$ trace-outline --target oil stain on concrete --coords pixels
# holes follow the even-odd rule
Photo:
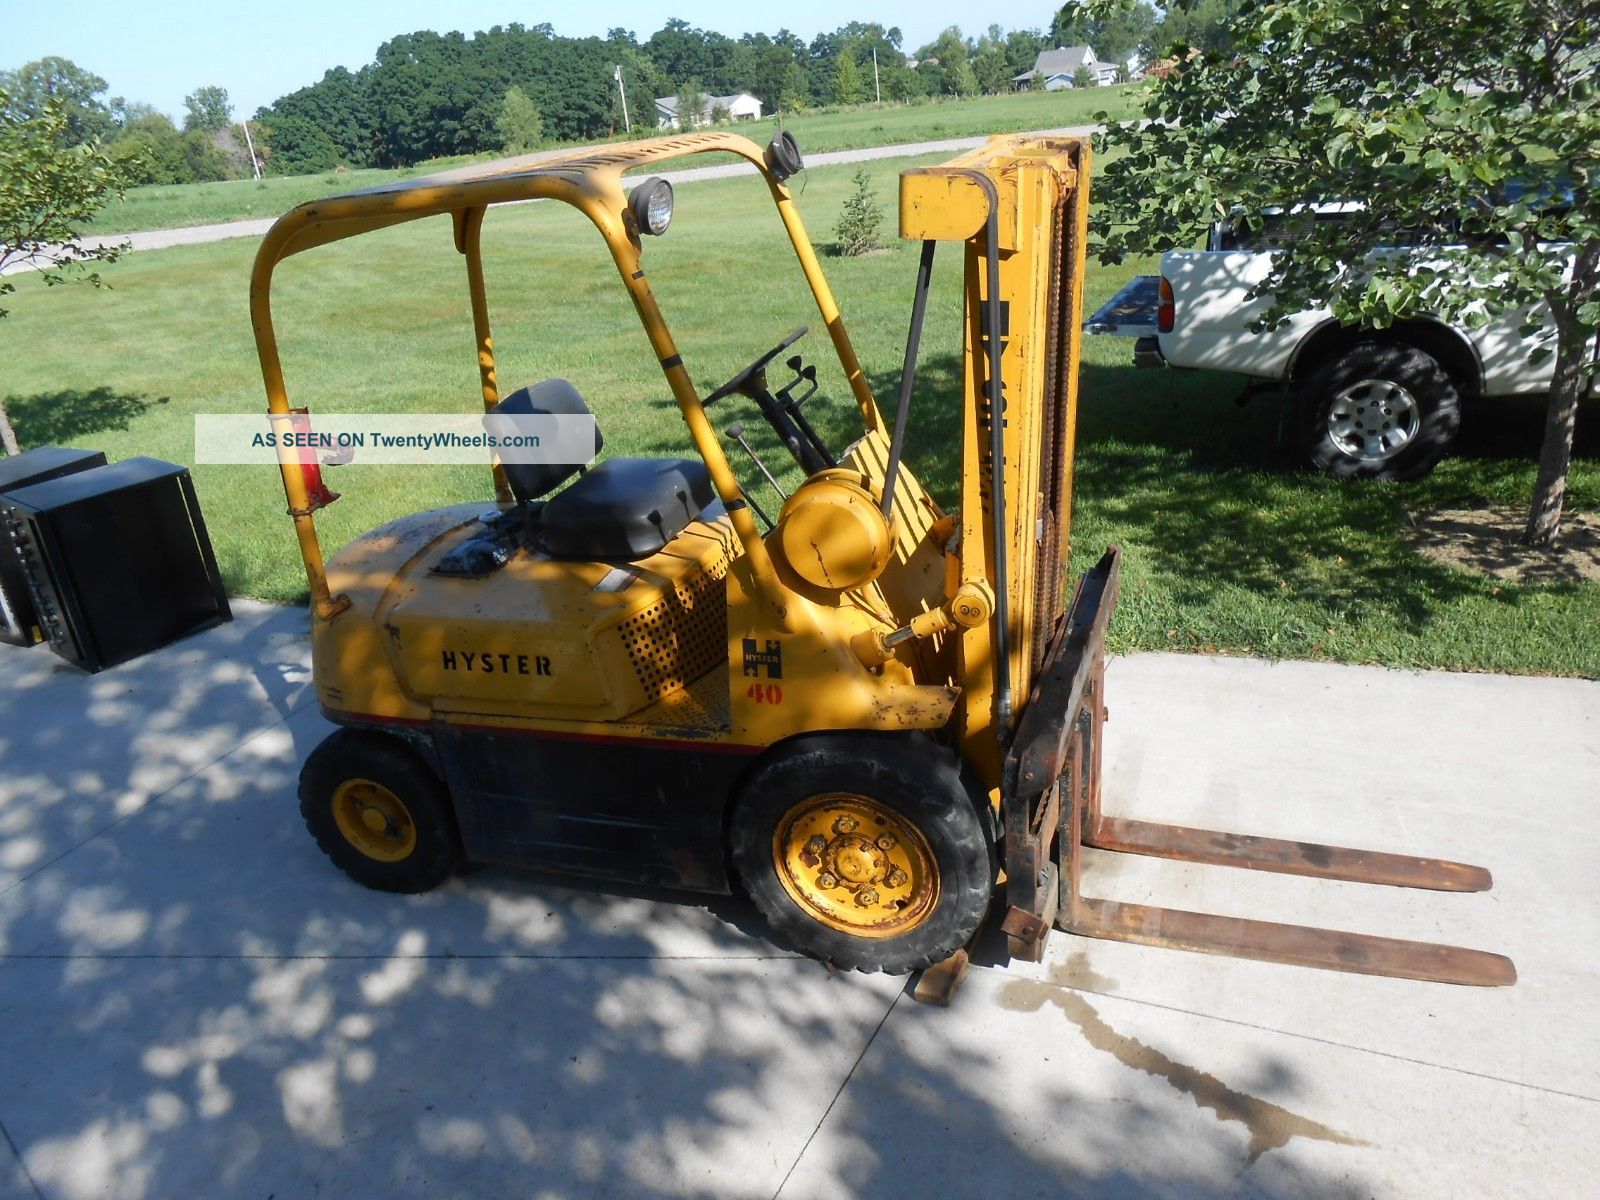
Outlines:
[[[1178,1062],[1154,1048],[1114,1030],[1086,998],[1073,988],[1088,986],[1087,979],[1110,983],[1090,971],[1082,954],[1074,954],[1073,959],[1054,971],[1049,981],[1014,979],[1002,985],[999,995],[1001,1006],[1017,1012],[1036,1012],[1048,1004],[1059,1008],[1094,1048],[1110,1054],[1123,1065],[1165,1080],[1174,1088],[1189,1095],[1200,1108],[1214,1111],[1220,1120],[1243,1123],[1249,1134],[1247,1164],[1298,1136],[1343,1145],[1362,1145],[1366,1143],[1274,1104],[1233,1089],[1216,1076]]]

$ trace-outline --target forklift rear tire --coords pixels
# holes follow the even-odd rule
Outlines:
[[[759,766],[742,791],[730,824],[731,857],[742,883],[773,929],[806,953],[839,968],[900,974],[933,966],[969,943],[988,910],[997,871],[996,849],[989,822],[963,783],[957,755],[925,738],[840,734],[805,737],[780,749]]]
[[[368,887],[389,892],[414,893],[432,889],[451,875],[462,859],[461,842],[446,789],[433,771],[400,741],[380,734],[341,728],[314,749],[301,772],[299,792],[301,812],[310,833],[327,856],[350,877]]]

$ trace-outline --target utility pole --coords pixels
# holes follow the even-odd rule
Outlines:
[[[621,64],[617,64],[614,69],[614,77],[618,87],[621,100],[625,124],[625,131],[631,134],[631,122],[629,118]]]
[[[250,133],[248,119],[240,122],[245,134],[248,149],[251,159],[254,179],[258,181],[261,179],[261,173],[260,164],[253,147],[253,139]]]
[[[874,71],[874,81],[876,102],[881,105],[881,89],[879,81],[878,59],[874,45],[872,52]]]

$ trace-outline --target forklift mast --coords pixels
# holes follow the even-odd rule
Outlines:
[[[902,238],[963,242],[964,350],[959,564],[962,585],[991,597],[995,619],[968,631],[957,641],[956,668],[961,694],[955,715],[960,751],[998,798],[1004,751],[1062,616],[1070,529],[1082,295],[1091,152],[1087,141],[995,136],[984,146],[942,165],[912,169],[901,174],[900,227]]]
[[[1083,847],[1197,863],[1439,891],[1483,891],[1492,886],[1488,871],[1466,864],[1124,819],[1101,811],[1106,636],[1120,586],[1120,549],[1113,547],[1081,576],[1070,606],[1064,604],[1071,513],[1090,165],[1090,146],[1078,139],[999,137],[945,165],[907,170],[901,177],[901,236],[924,240],[923,290],[934,242],[964,242],[964,379],[958,595],[985,595],[993,605],[993,620],[969,627],[955,645],[960,694],[951,717],[962,756],[988,787],[1003,823],[1004,928],[1013,957],[1039,961],[1051,928],[1093,937],[1331,969],[1484,986],[1514,982],[1511,960],[1484,951],[1098,899],[1083,894]],[[907,362],[914,365],[919,324],[914,315]]]

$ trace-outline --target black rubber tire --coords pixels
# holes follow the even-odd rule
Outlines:
[[[1407,344],[1363,341],[1327,360],[1310,373],[1300,388],[1296,419],[1298,443],[1310,467],[1333,478],[1413,481],[1428,474],[1448,452],[1458,436],[1461,416],[1459,394],[1451,377],[1430,354]],[[1390,458],[1377,462],[1363,461],[1345,453],[1334,441],[1328,427],[1330,410],[1341,390],[1364,379],[1381,379],[1396,384],[1410,393],[1419,409],[1419,429],[1410,442]]]
[[[842,969],[901,974],[933,966],[967,944],[977,932],[988,910],[999,868],[992,826],[962,782],[959,757],[924,736],[814,735],[784,745],[765,760],[748,780],[736,804],[730,824],[730,854],[740,881],[774,930],[805,953]],[[828,927],[801,907],[783,886],[773,862],[772,843],[779,822],[790,809],[810,797],[834,791],[869,797],[913,824],[929,844],[939,873],[941,895],[926,919],[902,935],[879,938],[860,937]]]
[[[447,790],[434,772],[416,754],[397,739],[365,731],[340,729],[323,741],[309,756],[300,775],[299,796],[301,813],[312,836],[331,861],[357,882],[374,889],[401,894],[429,891],[449,877],[463,859],[461,842]],[[367,778],[392,792],[407,809],[417,833],[415,846],[406,858],[392,862],[379,861],[361,852],[341,832],[333,814],[333,798],[339,786],[352,777]]]

